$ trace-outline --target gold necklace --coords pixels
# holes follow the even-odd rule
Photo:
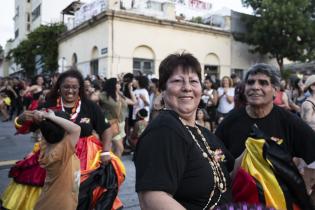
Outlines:
[[[198,135],[201,137],[203,143],[206,148],[206,151],[204,151],[195,136],[189,128],[189,126],[185,124],[183,120],[179,118],[182,123],[186,128],[188,131],[201,152],[203,157],[207,159],[212,170],[213,174],[214,185],[212,189],[207,203],[203,210],[207,209],[207,208],[211,201],[214,194],[215,189],[218,188],[220,192],[220,193],[218,200],[209,208],[212,209],[219,203],[223,193],[226,192],[227,188],[226,180],[223,172],[219,163],[216,158],[216,152],[212,150],[211,149],[206,139],[202,133],[197,125],[194,126],[197,130]]]

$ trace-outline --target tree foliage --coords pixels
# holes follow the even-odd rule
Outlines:
[[[0,45],[0,55],[3,54],[4,51],[2,45]]]
[[[16,63],[20,64],[25,71],[27,76],[32,76],[36,73],[35,70],[35,57],[38,55],[42,56],[42,61],[44,64],[43,68],[45,73],[50,73],[55,71],[58,67],[58,45],[57,40],[60,34],[65,31],[65,26],[62,24],[52,24],[50,25],[43,25],[38,28],[32,32],[27,35],[29,36],[16,47],[18,48],[13,49],[11,53]]]
[[[314,59],[315,51],[315,21],[314,23],[315,0],[242,0],[243,5],[252,7],[254,12],[254,16],[243,15],[243,19],[247,28],[247,32],[236,36],[240,40],[254,46],[253,52],[258,52],[262,54],[269,54],[272,58],[276,58],[280,68],[283,69],[283,61],[285,57],[293,61],[308,61]]]

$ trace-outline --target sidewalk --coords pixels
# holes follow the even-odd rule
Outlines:
[[[0,121],[0,145],[1,143],[0,152],[0,193],[1,195],[10,181],[8,177],[9,167],[17,161],[21,159],[32,150],[34,143],[35,142],[31,139],[31,135],[14,135],[15,131],[12,120],[11,122],[1,123]],[[137,195],[135,191],[135,169],[134,165],[132,161],[132,156],[123,156],[122,160],[126,168],[126,172],[127,174],[126,179],[121,188],[119,194],[119,196],[122,201],[124,205],[124,210],[136,210],[140,209]]]

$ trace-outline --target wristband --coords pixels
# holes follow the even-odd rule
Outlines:
[[[101,155],[99,156],[110,156],[110,152],[103,152],[99,154]]]
[[[17,116],[14,121],[16,129],[17,128],[18,129],[22,127],[22,125],[17,122],[18,118]]]

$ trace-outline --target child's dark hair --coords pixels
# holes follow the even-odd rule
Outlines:
[[[40,130],[45,140],[50,144],[54,144],[60,142],[63,138],[65,134],[65,132],[64,128],[63,128],[52,121],[48,119],[47,119],[43,121],[39,124],[39,126]],[[65,119],[69,119],[69,114],[65,113],[67,112],[57,111],[59,112],[55,112],[55,114],[56,116],[61,117]]]
[[[137,113],[137,118],[139,119],[143,119],[147,117],[148,115],[148,111],[145,109],[144,108],[140,109]]]

